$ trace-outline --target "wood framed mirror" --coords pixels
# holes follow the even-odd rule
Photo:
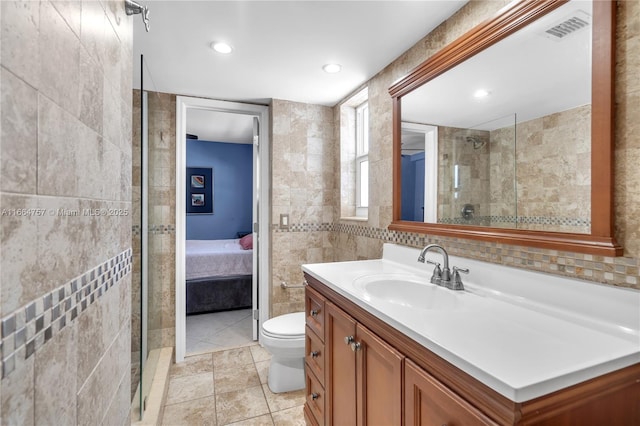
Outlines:
[[[613,237],[614,219],[613,212],[614,98],[615,1],[522,0],[515,1],[425,61],[389,88],[393,104],[393,220],[388,229],[399,231],[438,235],[541,248],[610,256],[620,256],[624,253]],[[573,90],[587,95],[586,115],[581,113],[582,121],[571,115],[570,122],[583,124],[584,137],[582,159],[590,169],[577,179],[585,192],[577,201],[566,202],[574,211],[580,211],[584,216],[580,229],[560,226],[544,228],[544,223],[555,221],[566,225],[565,218],[526,217],[517,213],[528,209],[526,195],[540,189],[529,183],[518,182],[517,171],[508,178],[495,176],[496,160],[489,157],[492,143],[489,131],[466,125],[442,124],[450,118],[442,118],[432,111],[446,110],[445,105],[439,105],[438,100],[453,97],[446,89],[460,84],[434,86],[452,75],[470,76],[465,67],[485,55],[491,59],[494,69],[507,68],[505,76],[496,80],[506,80],[523,72],[516,57],[504,66],[496,64],[495,57],[499,45],[521,43],[519,37],[528,29],[544,24],[546,29],[547,22],[564,24],[564,11],[578,3],[588,6],[588,11],[577,17],[588,23],[586,73],[589,79],[585,91]],[[464,127],[464,133],[458,132],[456,138],[472,152],[486,150],[487,173],[506,190],[498,188],[497,192],[513,192],[512,212],[495,214],[494,203],[463,200],[460,177],[467,173],[468,193],[476,192],[480,172],[467,170],[462,165],[443,172],[443,159],[449,159],[450,153],[443,154],[443,146],[450,141],[445,138],[453,127]],[[426,170],[427,181],[437,182],[438,188],[420,188],[428,199],[423,200],[424,220],[407,216],[408,206],[419,212],[419,206],[409,206],[412,201],[403,196],[403,177],[408,181],[407,174],[403,172],[403,133],[421,137],[429,134],[426,146],[437,151],[440,177]],[[515,152],[517,144],[516,129],[525,128],[534,119],[556,121],[558,113],[529,112],[529,107],[545,103],[545,95],[537,100],[534,92],[523,92],[516,96],[520,103],[507,118],[513,142],[513,157],[521,154]],[[555,173],[555,180],[560,182],[556,198],[578,191],[562,182],[562,176]],[[561,66],[556,57],[539,77],[541,82]],[[420,103],[434,106],[416,120],[415,106]],[[576,132],[564,130],[564,139],[556,143],[565,149],[567,140]],[[455,193],[443,195],[440,187],[446,180]],[[454,215],[445,217],[442,206],[449,202]],[[485,125],[490,115],[475,115],[473,119]],[[534,83],[529,76],[517,84],[523,87]],[[429,126],[437,130],[416,132],[416,126]],[[564,166],[553,169],[581,168],[564,160]],[[561,83],[551,82],[551,88],[565,87],[569,80]],[[488,103],[478,108],[482,113],[493,110]],[[504,110],[495,109],[495,119],[504,118]],[[456,119],[464,115],[463,109],[454,107]],[[499,224],[505,216],[512,219],[510,226]],[[418,93],[429,93],[417,103],[415,99]],[[424,168],[434,164],[432,159],[422,163]],[[537,37],[550,36],[536,29]],[[563,159],[563,150],[558,149],[557,158]],[[506,124],[497,125],[503,135]],[[551,204],[538,198],[540,206]],[[514,169],[518,169],[518,158],[514,158]],[[561,106],[556,111],[563,111],[569,107]],[[482,162],[475,156],[472,163]],[[403,100],[407,111],[403,116]],[[516,92],[512,87],[504,92]],[[436,209],[429,203],[438,203]]]

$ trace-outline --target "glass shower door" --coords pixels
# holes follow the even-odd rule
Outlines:
[[[150,326],[154,322],[149,313],[158,310],[152,306],[158,305],[157,290],[153,285],[155,281],[152,273],[157,266],[158,259],[153,256],[153,236],[149,234],[155,229],[150,223],[150,212],[153,207],[153,197],[151,197],[149,181],[153,163],[150,154],[150,130],[153,126],[153,105],[157,92],[148,89],[153,89],[153,82],[148,65],[141,55],[140,90],[134,90],[133,97],[133,179],[132,185],[134,220],[132,245],[134,249],[134,278],[132,292],[132,402],[139,419],[143,418],[148,394],[149,394],[158,358],[160,343],[151,339]]]

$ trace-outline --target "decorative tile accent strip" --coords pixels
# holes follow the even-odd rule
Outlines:
[[[393,231],[356,224],[338,223],[324,223],[320,224],[293,224],[287,229],[279,229],[277,225],[271,225],[274,232],[301,232],[330,231],[420,248],[431,243],[441,244],[453,255],[509,266],[580,279],[617,286],[640,289],[640,260],[628,257],[608,257],[585,254],[494,243],[448,237]]]
[[[332,231],[334,224],[330,223],[303,223],[299,224],[292,224],[287,228],[281,229],[278,224],[272,224],[271,227],[272,231],[277,232],[307,232],[328,231]]]
[[[590,219],[558,217],[547,217],[537,216],[533,217],[515,216],[478,216],[471,219],[466,219],[462,217],[450,218],[444,218],[438,219],[438,223],[449,224],[463,224],[484,225],[488,225],[500,223],[523,224],[548,225],[557,226],[590,227],[591,223]]]
[[[175,234],[175,224],[170,224],[168,225],[149,225],[149,233],[158,235],[159,234]],[[141,226],[136,224],[132,226],[132,236],[141,236]]]
[[[2,375],[2,379],[9,376],[15,369],[17,365],[30,357],[67,325],[72,323],[81,312],[85,310],[121,280],[125,276],[131,272],[132,266],[132,249],[130,248],[19,309],[0,320],[0,355]]]

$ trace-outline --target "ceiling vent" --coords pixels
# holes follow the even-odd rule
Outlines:
[[[591,19],[590,15],[583,11],[577,10],[569,16],[544,31],[544,35],[548,38],[558,41],[566,39],[569,36],[590,27]]]

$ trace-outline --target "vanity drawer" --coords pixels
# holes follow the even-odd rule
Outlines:
[[[307,285],[305,292],[305,303],[306,323],[308,327],[316,333],[316,335],[320,337],[321,341],[324,341],[324,306],[325,298]]]
[[[305,361],[307,366],[319,380],[320,384],[324,386],[324,345],[321,340],[310,327],[306,326],[305,343]]]
[[[325,392],[323,387],[312,372],[308,371],[305,376],[306,384],[306,398],[305,411],[308,409],[315,421],[312,423],[322,426],[324,425],[325,400]]]

